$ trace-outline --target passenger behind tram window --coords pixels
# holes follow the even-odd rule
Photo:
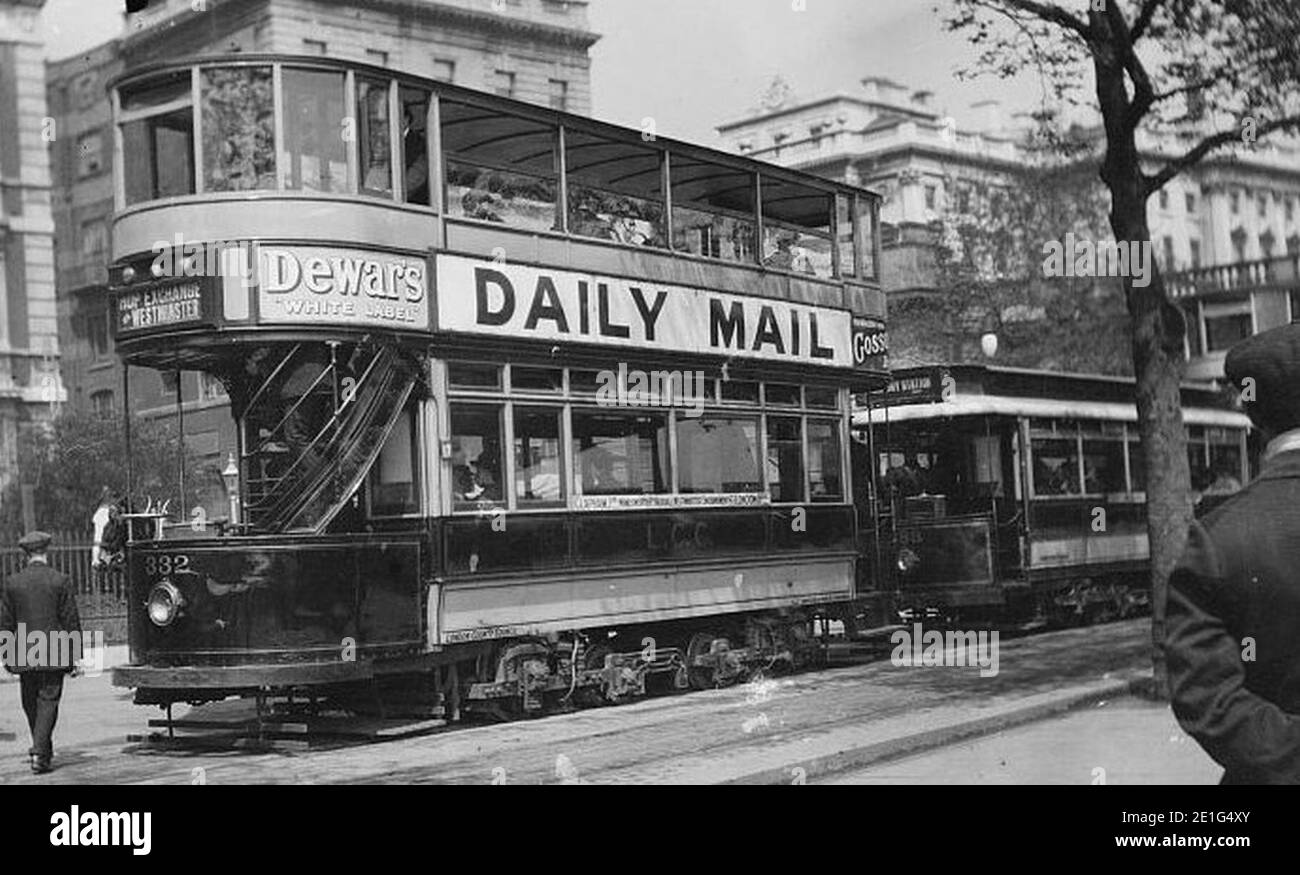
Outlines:
[[[403,157],[405,172],[405,202],[429,206],[429,183],[427,145],[423,122],[424,114],[422,106],[415,104],[410,104],[404,107],[403,128]]]
[[[484,450],[475,459],[471,460],[467,451],[460,442],[453,442],[452,453],[452,479],[454,498],[459,501],[500,501],[500,493],[498,473],[499,463],[499,456],[494,457],[491,450],[485,446]]]
[[[1213,495],[1225,495],[1235,493],[1242,488],[1240,481],[1231,471],[1222,468],[1216,471],[1215,479],[1205,489],[1203,493]]]

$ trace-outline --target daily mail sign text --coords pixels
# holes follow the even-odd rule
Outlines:
[[[847,312],[813,305],[623,279],[490,262],[458,256],[437,257],[437,311],[440,330],[552,341],[565,341],[794,362],[840,368],[853,368],[851,315]]]

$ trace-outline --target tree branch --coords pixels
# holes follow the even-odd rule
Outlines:
[[[1234,129],[1215,133],[1205,138],[1193,148],[1182,155],[1166,163],[1162,169],[1153,175],[1144,175],[1144,192],[1148,196],[1158,190],[1181,172],[1196,164],[1211,152],[1235,140],[1240,140],[1242,131]],[[1300,130],[1300,115],[1294,115],[1259,125],[1256,130],[1256,138],[1261,138],[1275,131],[1290,129]]]
[[[1086,40],[1091,36],[1091,27],[1087,22],[1073,15],[1064,9],[1036,0],[1001,0],[1004,4],[1010,7],[1033,15],[1045,21],[1056,24],[1078,34]]]
[[[1136,18],[1131,31],[1131,40],[1135,44],[1143,37],[1154,15],[1166,0],[1145,0]]]

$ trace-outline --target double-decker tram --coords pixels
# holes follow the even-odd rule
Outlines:
[[[880,493],[881,542],[895,576],[893,605],[905,617],[975,618],[1025,624],[1088,622],[1127,616],[1149,605],[1148,550],[1144,467],[1131,379],[970,365],[897,369],[886,391],[870,396],[870,404],[855,413],[855,429],[871,434]],[[1237,490],[1250,478],[1250,421],[1210,384],[1184,384],[1181,390],[1195,503],[1199,513]]]
[[[196,528],[190,507],[135,533],[128,548],[131,661],[113,674],[143,704],[208,701],[235,695],[361,700],[416,686],[453,717],[468,709],[510,714],[643,693],[650,681],[678,688],[726,683],[752,669],[796,666],[818,650],[809,633],[815,620],[850,613],[871,582],[858,553],[870,522],[855,515],[851,454],[851,393],[883,387],[884,300],[877,281],[877,198],[869,192],[726,154],[386,69],[313,57],[235,55],[143,68],[113,83],[118,177],[110,295],[117,352],[130,368],[201,371],[224,384],[238,435],[238,488],[230,518]]]

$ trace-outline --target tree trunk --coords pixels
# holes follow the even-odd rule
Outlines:
[[[1147,218],[1145,184],[1133,127],[1127,122],[1130,101],[1125,84],[1123,61],[1105,44],[1093,52],[1098,94],[1107,132],[1107,150],[1101,174],[1112,195],[1110,222],[1117,243],[1136,242],[1146,248],[1151,280],[1145,287],[1135,287],[1131,276],[1122,279],[1132,327],[1132,346],[1138,420],[1145,464],[1152,613],[1152,657],[1155,695],[1168,698],[1167,670],[1163,652],[1168,579],[1184,547],[1193,512],[1189,501],[1190,477],[1179,389],[1182,375],[1184,325],[1181,312],[1167,302],[1162,277],[1156,267]]]

